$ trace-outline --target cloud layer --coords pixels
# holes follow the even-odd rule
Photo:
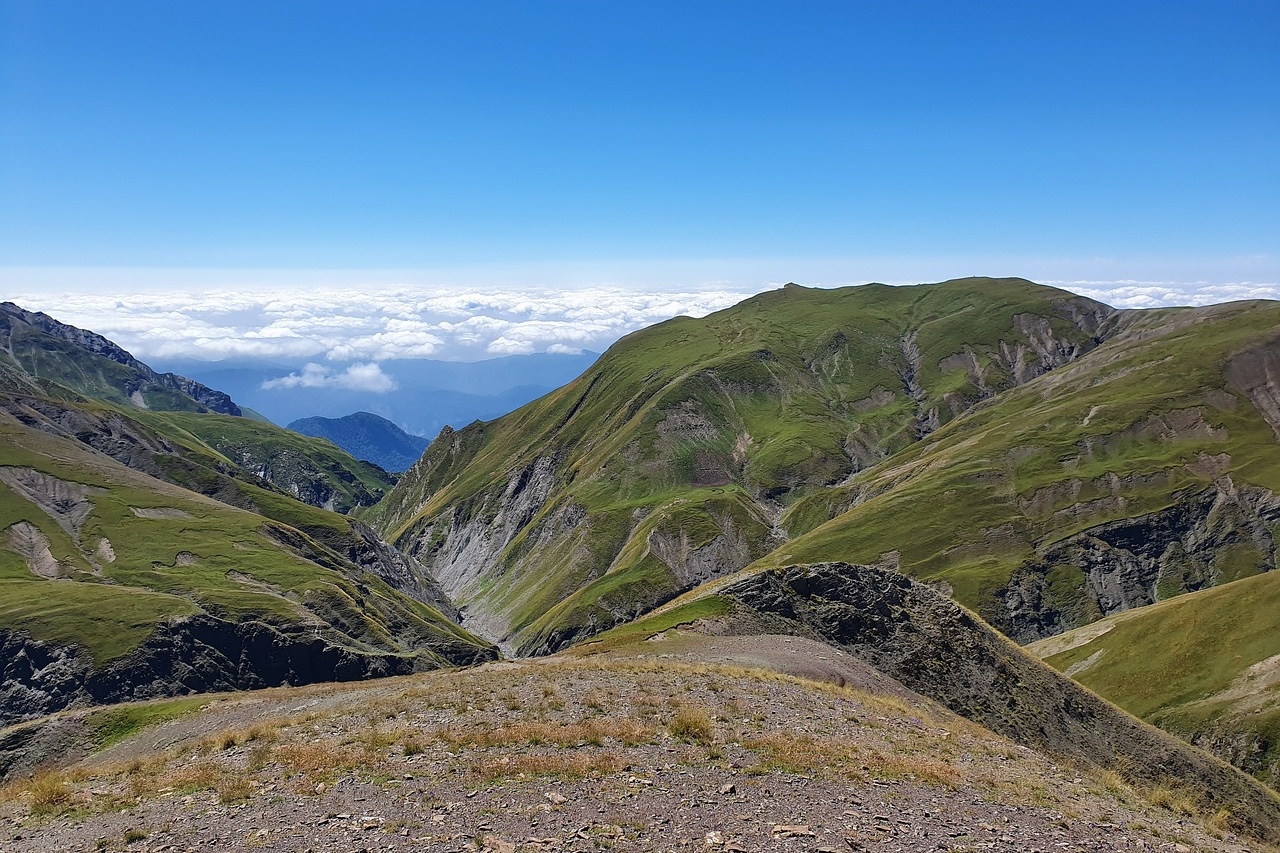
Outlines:
[[[263,389],[286,388],[330,388],[377,393],[387,393],[398,388],[395,379],[382,372],[380,365],[376,363],[356,363],[339,372],[335,372],[332,368],[312,362],[305,365],[301,370],[279,378],[267,380],[262,383]]]
[[[287,381],[295,385],[367,383],[377,378],[360,371],[385,360],[409,358],[469,360],[528,353],[600,351],[627,333],[680,314],[700,316],[731,305],[750,295],[750,291],[648,292],[619,288],[471,291],[388,288],[367,289],[330,287],[310,290],[230,290],[221,292],[26,294],[12,297],[25,308],[45,311],[57,319],[104,334],[143,360],[177,358],[314,361]],[[345,373],[322,368],[321,362],[354,363]]]
[[[294,371],[273,381],[276,387],[324,387],[383,392],[394,389],[394,380],[378,367],[381,362],[409,358],[476,360],[514,354],[602,351],[623,335],[677,315],[704,316],[770,286],[716,286],[675,290],[590,286],[573,288],[529,287],[507,289],[337,285],[332,283],[313,286],[204,288],[167,290],[114,288],[112,293],[31,291],[6,297],[29,309],[45,311],[57,319],[105,335],[144,360],[164,361],[181,358],[269,362]],[[1273,283],[1237,283],[1125,281],[1045,281],[1118,307],[1200,305],[1239,299],[1280,298],[1280,287]]]

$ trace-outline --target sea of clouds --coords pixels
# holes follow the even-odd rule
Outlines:
[[[600,352],[627,333],[678,315],[703,316],[775,285],[673,289],[599,286],[490,289],[374,285],[366,287],[328,284],[315,286],[218,288],[92,292],[35,290],[4,297],[30,310],[41,310],[61,321],[102,334],[145,361],[184,359],[289,365],[290,372],[269,381],[272,388],[335,388],[379,392],[394,390],[395,382],[379,365],[394,359],[425,358],[468,361],[520,354]],[[1043,281],[1122,308],[1209,304],[1242,299],[1280,298],[1280,287],[1273,283],[1148,282],[1138,281]]]
[[[132,293],[18,294],[10,298],[26,309],[46,312],[57,320],[102,334],[144,361],[195,359],[233,363],[300,364],[301,368],[268,382],[273,388],[326,387],[368,391],[394,391],[395,383],[379,366],[389,360],[425,358],[472,361],[512,354],[600,352],[627,333],[679,315],[702,316],[751,296],[750,290],[646,291],[624,288],[473,290],[381,287],[320,287],[311,289],[144,292]]]

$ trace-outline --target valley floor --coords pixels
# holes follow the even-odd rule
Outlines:
[[[673,633],[622,652],[515,662],[348,685],[325,685],[224,695],[196,714],[152,727],[68,769],[9,785],[0,795],[0,849],[16,851],[126,850],[141,853],[247,849],[282,851],[485,850],[925,851],[1259,850],[1207,823],[1176,790],[1134,792],[1117,779],[1060,765],[955,716],[827,646],[792,637],[694,638]]]

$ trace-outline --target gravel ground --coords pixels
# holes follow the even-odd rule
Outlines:
[[[1204,824],[1175,790],[1134,792],[1114,776],[1063,766],[948,713],[832,648],[792,637],[672,638],[627,655],[542,659],[351,685],[323,685],[226,696],[195,716],[164,724],[59,773],[7,788],[0,797],[0,849],[16,851],[127,850],[140,853],[253,849],[287,851],[668,851],[1166,851],[1262,849]]]

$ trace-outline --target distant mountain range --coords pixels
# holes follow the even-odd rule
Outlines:
[[[458,428],[477,420],[488,420],[501,416],[576,378],[599,357],[594,353],[574,354],[536,354],[503,357],[477,362],[451,362],[428,359],[401,359],[382,362],[378,368],[394,388],[385,383],[379,390],[361,390],[322,380],[307,384],[279,384],[266,389],[263,384],[298,375],[305,369],[302,363],[268,365],[169,359],[164,367],[227,392],[235,401],[282,426],[307,417],[340,418],[356,412],[370,413],[390,421],[406,433],[433,438],[446,424]]]
[[[401,473],[415,463],[429,444],[429,439],[406,433],[389,420],[367,412],[358,412],[338,419],[313,417],[296,420],[288,424],[288,428],[303,435],[326,439],[360,459],[371,462],[390,472]]]

